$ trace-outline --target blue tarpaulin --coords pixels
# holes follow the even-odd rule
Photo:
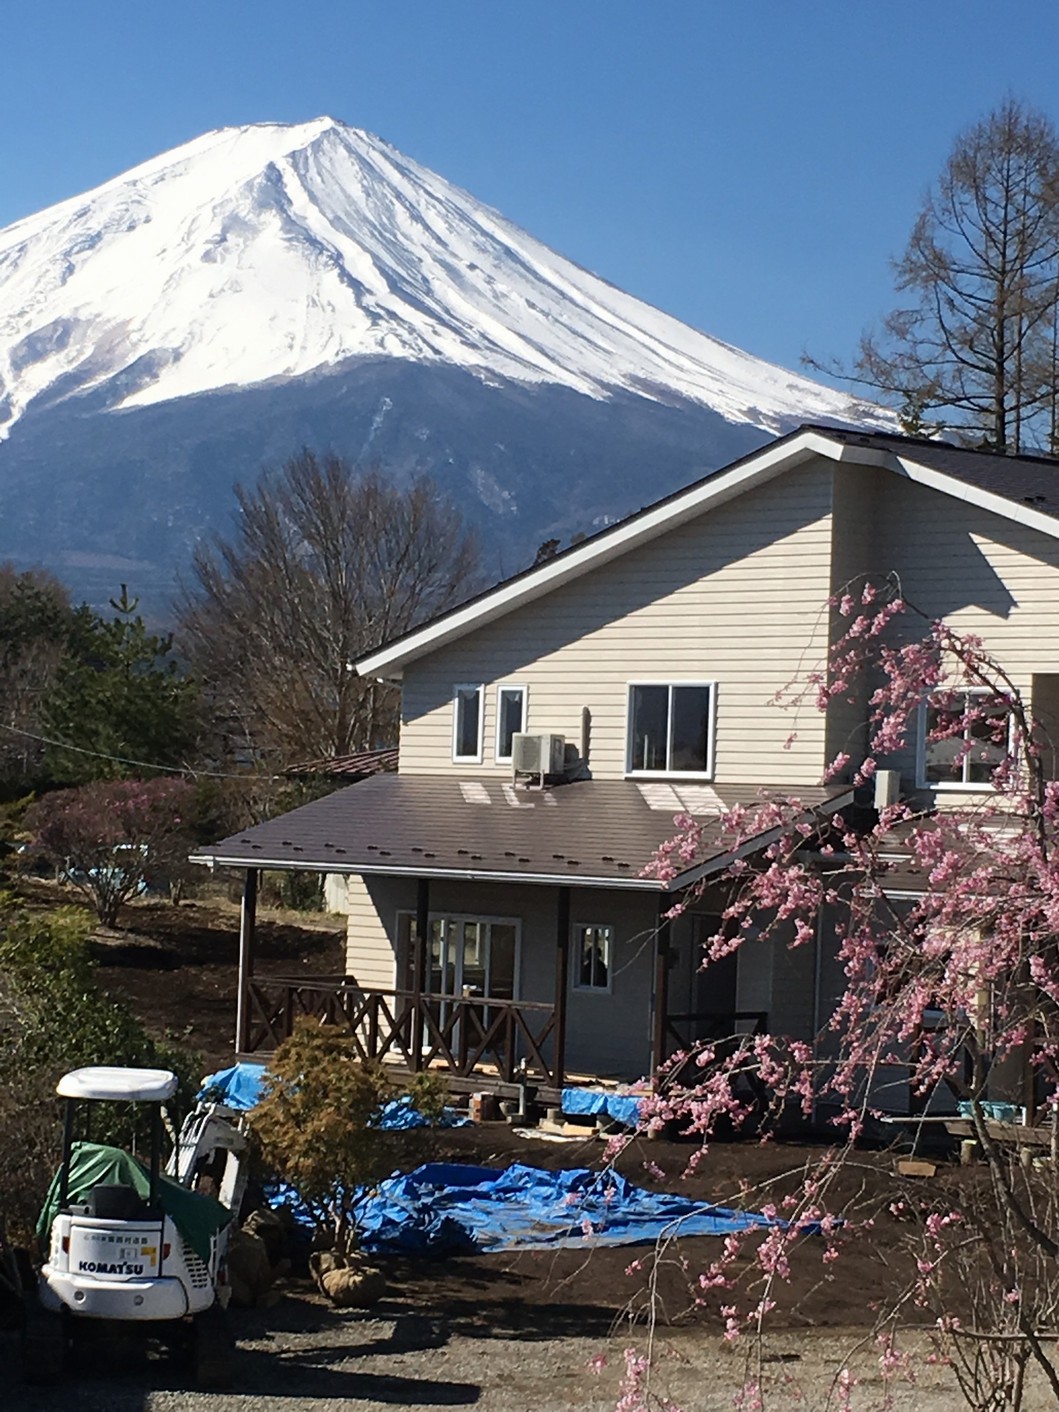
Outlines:
[[[652,1242],[664,1235],[718,1235],[785,1224],[762,1215],[694,1202],[672,1194],[650,1192],[634,1186],[613,1170],[598,1172],[582,1169],[554,1172],[517,1164],[503,1171],[456,1164],[433,1163],[387,1179],[363,1198],[356,1211],[361,1247],[370,1253],[435,1254],[594,1244],[619,1245]]]
[[[261,1099],[266,1069],[264,1065],[242,1061],[231,1067],[204,1077],[198,1096],[199,1100],[212,1099],[239,1111],[248,1111]],[[415,1108],[410,1097],[406,1095],[383,1105],[376,1125],[382,1130],[405,1130],[428,1126],[448,1128],[467,1125],[470,1120],[449,1107],[444,1109],[439,1119],[431,1120]]]
[[[408,1095],[404,1095],[383,1105],[377,1125],[381,1129],[390,1131],[415,1129],[430,1126],[446,1128],[469,1126],[471,1120],[447,1105],[438,1119],[431,1119],[415,1108],[412,1098]]]
[[[213,1099],[239,1111],[248,1111],[260,1100],[265,1072],[265,1065],[243,1062],[206,1076],[197,1095],[197,1100]]]
[[[623,1094],[593,1089],[572,1087],[562,1089],[562,1111],[569,1115],[603,1115],[630,1128],[638,1127],[642,1096],[633,1094]]]

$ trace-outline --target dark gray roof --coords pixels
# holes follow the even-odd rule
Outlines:
[[[755,785],[718,787],[675,782],[583,781],[540,791],[514,788],[500,779],[378,775],[194,853],[194,860],[238,867],[299,868],[339,872],[504,879],[660,889],[659,881],[641,875],[659,845],[674,834],[674,815],[690,812],[706,827],[706,842],[694,871],[709,857],[710,821],[740,802],[752,806],[769,792]],[[798,790],[807,811],[831,812],[848,797],[848,788]],[[778,786],[771,794],[786,797]]]
[[[1029,505],[1043,514],[1059,517],[1059,460],[1033,455],[1004,455],[959,446],[945,441],[815,426],[808,429],[817,431],[842,444],[886,451],[954,478],[974,487],[1020,504]]]

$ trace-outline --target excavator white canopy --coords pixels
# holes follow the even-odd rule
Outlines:
[[[106,1101],[133,1101],[164,1102],[173,1096],[178,1086],[177,1076],[168,1070],[101,1066],[90,1066],[71,1071],[61,1078],[56,1087],[57,1095],[67,1098]]]

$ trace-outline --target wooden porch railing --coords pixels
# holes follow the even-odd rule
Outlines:
[[[343,1027],[351,1036],[362,1060],[394,1061],[415,1072],[436,1065],[459,1077],[467,1077],[486,1064],[505,1082],[512,1083],[523,1070],[534,1081],[549,1085],[562,1082],[554,1043],[557,1020],[552,1004],[426,993],[400,989],[386,990],[361,987],[342,978],[289,979],[256,977],[248,981],[248,1023],[243,1047],[248,1053],[273,1051],[288,1036],[301,1016]]]

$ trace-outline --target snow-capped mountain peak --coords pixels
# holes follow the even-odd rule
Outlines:
[[[677,400],[712,408],[728,421],[775,431],[805,419],[886,422],[886,414],[709,337],[642,303],[558,255],[492,210],[373,135],[323,116],[299,125],[260,124],[211,132],[92,190],[0,230],[0,437],[7,436],[30,406],[41,410],[90,392],[108,409],[143,407],[197,394],[297,377],[363,357],[451,365],[481,378],[558,386],[601,400],[622,391],[662,403]]]

